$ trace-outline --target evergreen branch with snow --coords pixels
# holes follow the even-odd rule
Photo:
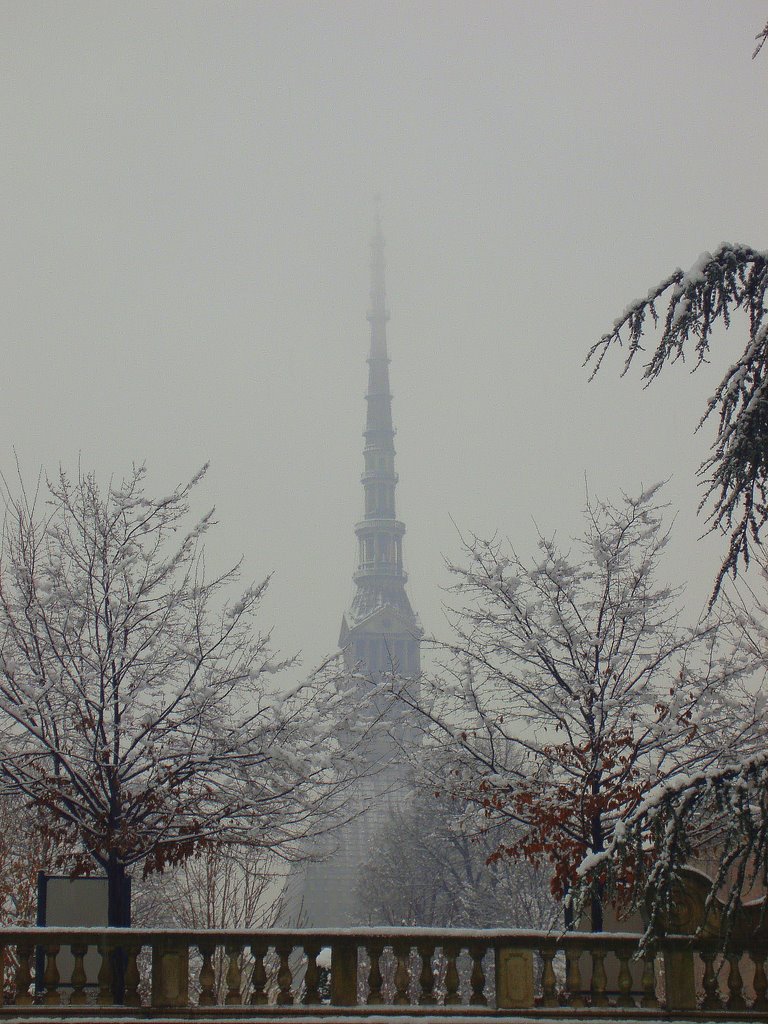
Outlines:
[[[699,509],[705,511],[710,531],[722,531],[728,537],[725,555],[716,577],[711,600],[713,604],[727,575],[735,576],[741,564],[746,567],[768,518],[768,323],[765,300],[768,283],[768,254],[745,245],[724,243],[712,252],[704,252],[687,272],[678,269],[640,299],[630,304],[589,352],[585,363],[592,364],[592,378],[600,369],[608,350],[626,343],[625,374],[642,349],[649,316],[654,327],[660,326],[659,340],[644,367],[643,380],[649,385],[668,364],[684,359],[688,350],[695,359],[694,369],[709,360],[714,330],[718,324],[730,329],[733,313],[742,312],[746,320],[746,338],[742,354],[731,364],[708,401],[696,429],[714,416],[718,422],[710,453],[699,468],[703,491]],[[656,307],[662,301],[667,305],[662,319]]]

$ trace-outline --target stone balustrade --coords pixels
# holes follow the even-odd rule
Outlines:
[[[688,1019],[700,1009],[708,1020],[765,1019],[768,1010],[766,968],[768,945],[763,939],[731,947],[724,958],[714,937],[666,936],[652,955],[640,956],[638,935],[572,932],[563,935],[515,930],[378,929],[223,931],[119,929],[10,929],[0,930],[4,982],[1,1015],[17,1020],[91,1016],[110,1006],[109,1017],[167,1017],[205,1019],[207,1013],[219,1020],[266,1016],[324,1016],[333,1020],[415,1014],[425,1019],[480,1017],[602,1017],[612,1020]]]

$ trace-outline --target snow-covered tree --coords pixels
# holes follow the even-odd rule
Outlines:
[[[628,864],[632,865],[634,876],[633,902],[649,914],[648,934],[662,932],[669,908],[674,906],[680,868],[690,863],[703,863],[712,880],[709,894],[725,901],[726,921],[732,923],[744,900],[756,892],[764,894],[768,885],[768,754],[763,747],[761,755],[742,758],[723,755],[701,769],[657,782],[627,816],[601,853],[588,855],[579,869],[579,884],[583,891],[593,890],[596,879],[611,884],[622,878]]]
[[[183,928],[187,929],[258,930],[276,926],[281,908],[285,877],[285,867],[271,849],[248,846],[235,846],[228,843],[208,843],[180,864],[159,875],[155,873],[146,879],[136,894],[132,910],[134,926]],[[224,947],[218,946],[213,953],[214,988],[219,1004],[223,1005],[227,990],[227,973],[229,962]],[[247,951],[240,953],[241,974],[244,988],[242,999],[246,1000],[252,968]],[[199,975],[199,965],[189,972],[193,988]]]
[[[629,304],[610,329],[591,349],[586,360],[597,374],[609,349],[627,343],[624,373],[643,350],[642,342],[650,316],[654,327],[662,324],[658,343],[645,364],[643,378],[649,385],[668,364],[692,355],[695,368],[709,361],[713,331],[719,323],[730,328],[733,314],[741,310],[746,322],[746,338],[742,354],[731,364],[708,401],[698,427],[713,416],[718,422],[710,453],[699,469],[704,489],[700,509],[706,508],[710,529],[728,534],[728,547],[715,581],[713,602],[727,574],[736,575],[740,564],[747,565],[768,517],[768,319],[765,302],[768,279],[768,254],[745,245],[724,243],[712,252],[704,252],[687,272],[679,268],[635,302]],[[666,311],[662,319],[655,305],[666,302]],[[757,39],[765,40],[764,31]]]
[[[238,567],[207,577],[202,542],[214,521],[210,512],[188,529],[191,490],[202,474],[158,500],[146,495],[144,468],[136,468],[121,485],[102,490],[93,475],[59,476],[41,496],[13,495],[8,488],[0,554],[0,784],[46,812],[59,830],[68,866],[85,872],[97,864],[109,877],[109,924],[125,923],[123,874],[135,864],[147,874],[178,863],[214,842],[242,843],[291,855],[300,839],[331,826],[343,809],[345,784],[354,772],[335,739],[335,713],[341,699],[330,679],[321,675],[288,694],[267,683],[286,664],[273,657],[268,634],[257,632],[253,620],[268,581],[230,595],[239,575]]]
[[[724,589],[720,599],[728,608],[727,630],[734,657],[744,665],[748,685],[739,691],[721,691],[717,698],[720,706],[719,727],[700,736],[707,753],[688,771],[657,779],[627,815],[602,854],[588,856],[578,870],[583,883],[590,886],[596,876],[620,877],[627,863],[633,863],[637,874],[636,901],[650,911],[649,931],[658,930],[672,901],[682,865],[703,862],[712,879],[711,894],[725,899],[729,921],[737,913],[743,899],[756,891],[764,893],[768,887],[768,712],[766,681],[768,677],[768,603],[744,583]],[[763,590],[768,582],[768,567],[761,565]]]
[[[360,876],[359,901],[371,924],[447,927],[514,927],[548,929],[562,924],[562,909],[551,896],[548,874],[527,863],[510,861],[487,863],[497,847],[486,829],[473,827],[455,801],[448,796],[415,788],[406,804],[394,809],[389,824],[378,837]]]
[[[553,540],[541,539],[539,556],[530,563],[498,541],[471,540],[468,546],[469,564],[452,567],[462,605],[455,614],[456,639],[448,646],[450,661],[436,677],[423,680],[418,699],[403,688],[399,698],[425,721],[436,787],[476,806],[496,839],[495,859],[523,858],[536,865],[550,864],[555,894],[564,895],[578,879],[577,869],[586,856],[604,850],[625,818],[658,780],[679,778],[714,759],[704,739],[729,717],[720,695],[741,676],[740,661],[719,658],[717,623],[711,620],[689,629],[681,623],[677,592],[657,582],[657,571],[667,536],[656,488],[618,503],[594,502],[587,506],[585,536],[565,551]],[[598,885],[592,907],[592,927],[601,928],[602,900]],[[625,863],[625,881],[631,880],[631,871]]]
[[[147,878],[134,905],[134,921],[149,927],[172,927],[192,929],[259,929],[273,926],[278,918],[284,886],[285,864],[275,863],[275,856],[269,848],[233,845],[228,843],[209,843],[200,847],[195,854],[162,874],[153,874]]]

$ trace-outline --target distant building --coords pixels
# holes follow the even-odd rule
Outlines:
[[[358,566],[353,575],[354,591],[350,607],[343,616],[339,641],[349,672],[373,679],[386,672],[417,679],[420,669],[421,626],[405,590],[407,576],[403,567],[404,523],[396,518],[395,492],[398,479],[394,463],[395,455],[386,331],[389,315],[386,304],[383,236],[378,218],[371,248],[370,344],[363,474],[364,517],[354,526],[358,544]],[[382,721],[372,729],[366,752],[374,771],[360,783],[349,810],[360,814],[330,838],[327,858],[301,866],[289,878],[285,923],[321,928],[365,923],[357,899],[360,869],[375,848],[377,834],[390,817],[392,807],[402,792],[404,773],[397,753],[403,733],[382,708]]]

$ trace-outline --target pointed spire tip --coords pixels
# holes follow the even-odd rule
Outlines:
[[[380,211],[377,204],[375,215],[375,232],[371,242],[371,278],[370,307],[368,315],[369,320],[382,318],[387,321],[388,315],[386,305],[385,270],[384,253],[384,240],[381,223]]]
[[[383,247],[384,243],[381,214],[381,207],[382,197],[380,192],[374,195],[374,231],[371,243],[373,247]]]

